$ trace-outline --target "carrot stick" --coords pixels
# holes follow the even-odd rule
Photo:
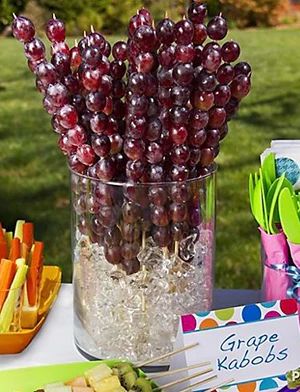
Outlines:
[[[0,262],[3,259],[8,258],[8,249],[6,241],[0,240]]]
[[[23,237],[23,243],[25,243],[30,250],[32,246],[34,241],[34,227],[33,223],[29,222],[23,224],[23,234],[22,239]]]
[[[1,222],[0,225],[0,241],[3,241],[1,240],[5,241],[5,237],[4,233]]]
[[[39,282],[43,263],[43,256],[44,242],[35,242],[30,266],[29,268],[27,280],[27,290],[29,305],[32,306],[36,305],[38,297]]]
[[[16,267],[15,263],[10,260],[4,259],[2,259],[0,266],[0,310],[1,310],[7,296],[16,271]]]
[[[21,257],[21,248],[20,239],[18,238],[13,238],[11,245],[11,251],[10,249],[9,259],[13,261],[14,262],[19,258]]]

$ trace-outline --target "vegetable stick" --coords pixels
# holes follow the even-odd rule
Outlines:
[[[5,236],[1,222],[0,224],[0,241],[5,240]]]
[[[30,306],[36,305],[38,294],[38,289],[41,272],[42,267],[43,263],[43,256],[44,242],[35,242],[28,274],[27,283],[27,291],[28,299]]]
[[[20,241],[24,240],[23,239],[23,226],[25,223],[25,221],[23,220],[18,220],[16,223],[15,229],[14,238],[19,238]]]
[[[7,247],[8,251],[10,250],[13,237],[13,233],[11,232],[6,232],[5,234],[6,244],[7,242]]]
[[[9,258],[11,260],[14,262],[19,258],[21,257],[21,246],[20,239],[18,238],[13,238],[10,251]]]
[[[16,268],[16,267],[15,263],[10,260],[4,259],[2,259],[0,266],[0,311],[6,299],[8,294],[8,290],[9,290],[15,274]]]
[[[8,255],[8,251],[7,244],[5,240],[0,240],[0,262],[3,259],[7,259]]]
[[[25,223],[24,223],[22,227],[23,229],[22,242],[26,244],[29,249],[31,249],[32,246],[34,241],[34,227],[33,223],[29,222]]]
[[[11,285],[9,292],[2,309],[0,315],[0,333],[4,333],[9,331],[10,326],[14,316],[15,308],[19,299],[20,291],[25,281],[28,268],[28,265],[21,265],[17,270],[16,274]]]

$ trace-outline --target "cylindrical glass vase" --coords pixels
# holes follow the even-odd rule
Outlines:
[[[215,183],[216,169],[214,165],[207,175],[184,182],[151,184],[107,183],[71,172],[72,202],[73,209],[72,220],[72,240],[74,271],[73,277],[74,293],[74,306],[75,342],[79,350],[89,359],[125,358],[136,363],[172,351],[178,329],[179,315],[211,309],[214,280],[215,222]]]

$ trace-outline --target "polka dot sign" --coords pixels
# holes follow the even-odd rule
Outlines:
[[[182,316],[182,329],[184,334],[196,331],[201,331],[218,328],[219,327],[229,327],[233,325],[249,323],[256,323],[264,320],[284,317],[288,317],[292,315],[297,314],[298,310],[296,301],[291,299],[269,302],[258,304],[251,304],[239,307],[222,309],[213,311],[204,310],[194,314]],[[286,386],[287,382],[285,376],[278,376],[275,378],[267,378],[259,380],[226,387],[219,389],[225,392],[247,392],[266,391],[271,389],[278,390]]]

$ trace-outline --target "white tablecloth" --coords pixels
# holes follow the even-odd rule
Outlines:
[[[16,368],[41,365],[81,361],[86,360],[78,352],[73,342],[73,324],[72,293],[72,284],[63,284],[56,302],[43,327],[39,333],[23,353],[15,355],[6,355],[0,356],[0,369]],[[258,302],[260,301],[260,295],[259,291],[242,290],[216,290],[214,298],[214,309]]]

